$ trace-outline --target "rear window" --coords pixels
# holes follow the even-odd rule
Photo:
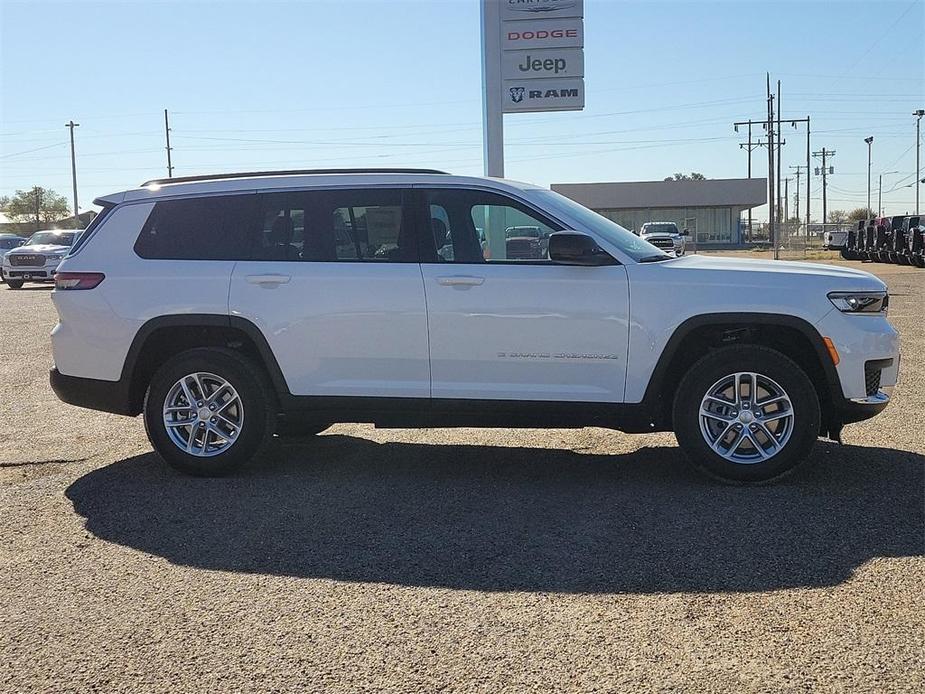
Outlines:
[[[18,247],[22,244],[22,241],[18,239],[6,238],[8,239],[0,239],[0,250],[7,250],[12,249]]]
[[[404,230],[402,190],[380,189],[358,189],[329,191],[300,191],[261,194],[258,232],[252,243],[251,257],[260,260],[274,260],[320,262],[346,261],[351,262],[417,262],[417,251],[413,237]]]
[[[135,244],[135,251],[140,257],[148,259],[192,260],[234,260],[241,259],[249,229],[254,228],[256,219],[256,194],[217,196],[161,201],[156,203]]]

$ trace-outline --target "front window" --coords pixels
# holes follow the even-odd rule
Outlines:
[[[498,262],[548,262],[548,239],[550,234],[561,229],[528,208],[509,198],[490,192],[462,189],[432,189],[425,191],[426,201],[437,262],[469,263]]]
[[[37,232],[28,240],[27,245],[48,245],[71,246],[76,238],[76,232],[41,231],[43,232]]]
[[[628,256],[637,261],[644,261],[668,259],[670,256],[618,224],[564,196],[551,190],[531,189],[524,192],[535,199],[537,203],[553,212],[560,212],[577,222],[582,228],[575,231],[586,230],[610,242]]]
[[[647,234],[679,234],[678,229],[676,225],[672,223],[665,223],[661,224],[655,223],[657,224],[644,224],[640,233]]]
[[[19,247],[21,245],[21,241],[18,239],[0,239],[0,250],[8,250]]]

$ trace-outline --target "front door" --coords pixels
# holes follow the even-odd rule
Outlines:
[[[238,262],[233,272],[229,301],[231,314],[248,319],[261,329],[278,361],[290,391],[293,395],[428,397],[430,387],[425,304],[416,243],[410,231],[400,189],[365,189],[283,192],[260,194],[260,220],[247,261]]]
[[[625,384],[628,326],[628,281],[623,266],[583,267],[556,265],[547,260],[548,236],[562,227],[522,202],[492,192],[463,189],[420,189],[421,218],[431,231],[422,250],[422,267],[428,314],[433,398],[622,402]]]

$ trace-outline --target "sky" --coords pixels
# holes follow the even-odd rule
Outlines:
[[[231,171],[321,167],[422,166],[468,175],[482,175],[479,0],[292,2],[15,2],[0,0],[0,196],[40,185],[72,198],[67,122],[75,120],[79,208],[90,209],[94,198],[166,175],[163,109],[169,109],[174,176]],[[765,75],[780,81],[784,118],[811,117],[813,150],[834,149],[827,209],[853,209],[867,204],[867,136],[872,136],[873,207],[882,172],[884,214],[911,212],[915,202],[915,110],[925,107],[925,0],[794,2],[687,2],[585,0],[586,109],[580,112],[505,115],[505,176],[536,183],[659,180],[676,172],[697,171],[712,179],[746,176],[745,130],[735,133],[732,122],[766,117]],[[784,168],[805,163],[805,129],[785,127]],[[753,175],[767,175],[767,155],[763,149],[753,152]],[[813,176],[811,199],[816,219],[821,211],[821,178]],[[805,178],[799,191],[805,206]]]

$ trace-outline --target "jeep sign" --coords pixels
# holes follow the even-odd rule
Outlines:
[[[503,82],[503,93],[502,98],[503,112],[518,112],[568,110],[581,110],[584,105],[584,88],[583,79],[579,77],[552,79],[507,80]]]
[[[567,48],[565,49],[556,49],[525,51],[505,51],[502,55],[502,80],[512,80],[555,77],[578,77],[583,76],[583,51],[579,48]]]

